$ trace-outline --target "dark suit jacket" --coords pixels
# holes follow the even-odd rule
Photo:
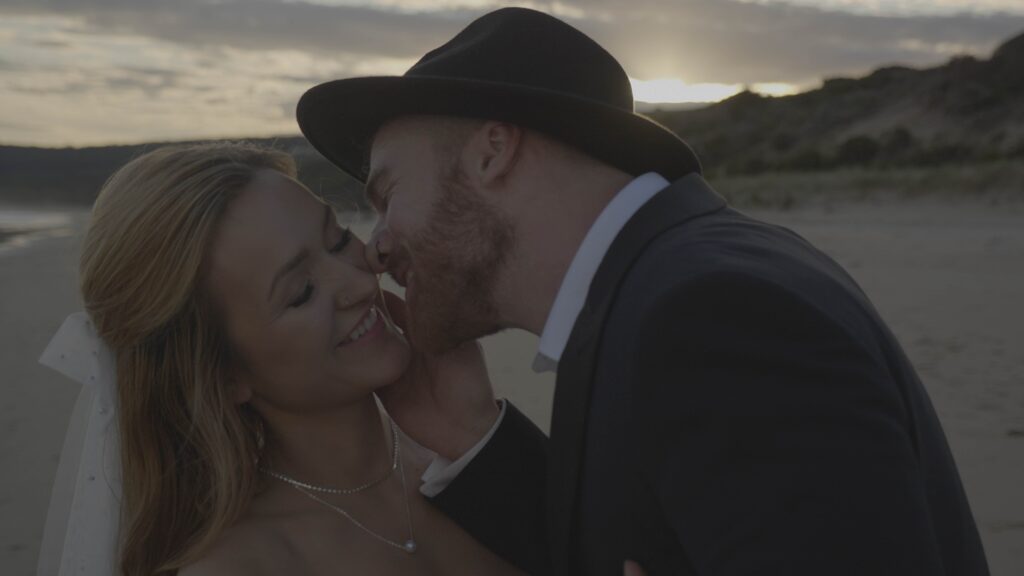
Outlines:
[[[768,575],[987,575],[983,549],[949,447],[925,390],[897,342],[857,284],[836,263],[791,231],[750,218],[732,209],[696,174],[673,183],[644,206],[619,234],[598,271],[559,365],[550,441],[513,408],[488,445],[434,503],[491,548],[533,574],[620,575],[624,558],[638,560],[651,574]]]

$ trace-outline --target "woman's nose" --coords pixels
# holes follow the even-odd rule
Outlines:
[[[344,261],[337,264],[331,279],[325,279],[326,284],[333,293],[333,298],[337,309],[343,310],[358,306],[365,306],[377,296],[379,290],[377,276],[367,268],[361,257],[359,263]]]
[[[378,223],[377,227],[375,227],[365,247],[366,260],[373,272],[380,275],[388,270],[388,260],[392,250],[392,239],[390,234],[385,227]]]

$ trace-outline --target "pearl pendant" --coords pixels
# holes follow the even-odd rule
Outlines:
[[[415,552],[417,548],[416,542],[412,540],[409,540],[404,544],[404,548],[406,552],[411,553]]]

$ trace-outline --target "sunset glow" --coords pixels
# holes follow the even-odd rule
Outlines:
[[[686,103],[715,102],[736,94],[743,88],[738,85],[733,85],[710,83],[688,84],[677,78],[660,78],[662,79],[644,80],[630,79],[635,100],[650,103]]]
[[[296,134],[295,105],[302,93],[320,82],[361,76],[400,75],[428,51],[440,45],[480,14],[508,3],[491,0],[201,0],[165,2],[0,0],[0,145],[83,146],[225,137],[256,137]],[[825,77],[861,77],[882,66],[932,67],[963,54],[985,60],[999,44],[1024,30],[1024,0],[702,0],[694,3],[639,0],[623,3],[576,0],[527,0],[514,4],[538,8],[564,19],[609,50],[630,77],[635,100],[644,108],[683,108],[721,101],[746,90],[775,98],[817,88]]]
[[[800,87],[796,85],[787,83],[777,83],[756,83],[751,86],[751,91],[766,96],[771,96],[776,97],[792,95],[801,91]]]
[[[720,101],[747,89],[766,96],[782,96],[794,94],[800,91],[798,86],[786,83],[757,83],[748,87],[742,84],[701,83],[689,84],[677,78],[663,78],[651,80],[630,79],[635,100],[639,102],[672,104],[679,103],[707,103]]]

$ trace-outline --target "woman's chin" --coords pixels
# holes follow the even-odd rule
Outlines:
[[[368,358],[364,360],[372,370],[372,374],[368,380],[372,380],[371,389],[375,390],[386,387],[400,380],[407,370],[412,360],[412,350],[403,338],[396,336],[394,341],[388,344],[387,349],[384,353],[372,359]]]

